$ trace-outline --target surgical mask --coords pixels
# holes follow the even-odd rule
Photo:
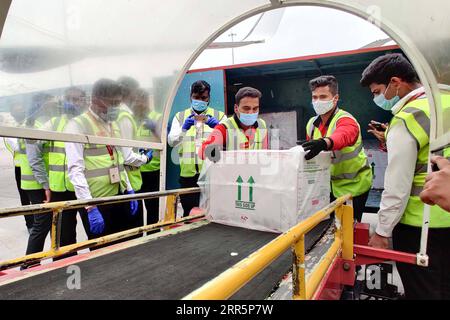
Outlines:
[[[81,114],[81,108],[77,105],[73,103],[66,101],[65,101],[63,105],[65,115],[66,114],[67,114],[71,115],[76,116],[80,114]]]
[[[107,120],[111,122],[117,120],[120,111],[120,107],[118,106],[110,106],[107,110]]]
[[[196,100],[192,99],[191,104],[192,109],[198,112],[204,112],[207,108],[209,103],[201,100]]]
[[[312,101],[313,107],[317,115],[323,115],[332,110],[334,106],[334,102],[333,100],[325,101],[321,101],[317,100],[319,101]]]
[[[383,94],[380,94],[373,99],[374,103],[378,105],[381,108],[387,111],[389,111],[400,101],[400,97],[398,95],[398,89],[397,91],[397,95],[391,99],[389,100],[386,99],[385,94],[387,91],[390,85],[390,83]]]
[[[254,125],[258,118],[259,113],[254,113],[248,114],[244,113],[240,113],[239,118],[240,122],[244,125],[246,126],[250,126]]]

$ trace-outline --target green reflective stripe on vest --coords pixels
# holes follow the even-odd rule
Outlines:
[[[153,150],[153,155],[152,159],[149,163],[144,165],[140,167],[141,172],[152,172],[160,170],[160,150]],[[143,123],[138,130],[138,139],[146,141],[152,141],[157,139],[150,130],[144,127]],[[161,120],[163,114],[153,111],[149,113],[148,118],[153,121],[157,123]]]
[[[101,177],[107,175],[109,176],[109,169],[111,168],[99,168],[97,169],[93,169],[85,170],[85,177],[88,178],[94,178]],[[121,171],[125,170],[125,166],[123,165],[119,165],[119,171]]]
[[[360,130],[358,138],[354,145],[346,147],[341,150],[333,152],[332,164],[330,167],[332,189],[334,197],[339,197],[350,193],[354,197],[358,196],[365,193],[371,188],[373,178],[372,171],[363,147],[361,132]],[[340,119],[347,117],[353,119],[359,125],[355,118],[349,113],[343,110],[339,109],[331,120],[325,137],[330,137],[336,129],[337,123]],[[309,119],[306,130],[311,140],[323,138],[319,129],[314,126],[314,122],[320,117],[318,116]]]
[[[424,187],[427,174],[427,167],[429,155],[430,110],[427,98],[422,98],[413,101],[404,106],[394,117],[391,121],[389,129],[401,122],[403,122],[409,133],[417,142],[418,152],[415,171],[409,199],[400,223],[417,227],[422,226],[423,218],[424,205],[419,196]],[[436,205],[430,208],[430,219],[429,228],[446,228],[450,227],[450,214]],[[449,108],[450,102],[450,96],[446,95],[442,95],[444,109]],[[443,150],[443,155],[448,151],[450,156],[450,151]]]
[[[142,177],[139,168],[134,167],[126,165],[125,164],[125,169],[127,173],[130,183],[134,191],[138,191],[141,189],[142,185]],[[119,124],[123,119],[127,118],[132,123],[132,127],[133,133],[132,135],[135,139],[138,135],[138,130],[137,125],[131,113],[125,110],[121,110],[118,116],[117,121]],[[133,151],[136,152],[135,148]]]
[[[358,172],[352,173],[346,173],[338,175],[333,176],[332,175],[331,180],[340,180],[344,179],[351,180],[356,179],[360,173],[364,171],[370,169],[371,171],[371,167],[368,161],[365,166],[361,167]]]
[[[246,150],[245,146],[247,142],[249,142],[248,150],[259,150],[263,149],[264,140],[267,135],[267,129],[265,121],[262,119],[257,119],[258,128],[256,128],[253,141],[248,141],[244,132],[239,126],[235,120],[233,116],[230,117],[222,123],[227,129],[227,133],[226,150]]]
[[[338,151],[334,152],[335,157],[332,160],[333,163],[339,163],[345,161],[350,160],[354,158],[358,157],[362,150],[364,153],[363,148],[363,144],[361,143],[360,142],[359,146],[354,149],[354,150],[347,153],[343,153],[339,152]]]
[[[430,125],[429,112],[426,112],[420,108],[416,107],[418,101],[425,101],[427,104],[427,99],[419,99],[410,104],[413,106],[408,105],[395,115],[394,118],[397,120],[392,122],[393,125],[395,125],[399,119],[404,122],[407,129],[411,135],[416,141],[418,151],[424,147],[428,144],[429,140]]]
[[[126,191],[126,172],[124,168],[124,162],[122,153],[117,148],[113,147],[113,155],[114,159],[113,161],[105,145],[84,144],[84,151],[85,175],[91,194],[95,198],[116,195],[121,191]],[[102,131],[94,120],[91,119],[87,112],[73,119],[80,126],[84,133],[96,135]],[[118,166],[120,174],[120,183],[111,183],[109,173],[109,169],[113,168]],[[116,123],[113,121],[112,126],[113,132],[112,137],[120,137],[120,131]],[[88,155],[86,150],[103,150],[103,154],[93,155]]]
[[[199,173],[201,170],[203,162],[198,156],[195,143],[196,130],[196,126],[192,126],[185,134],[184,138],[179,147],[178,151],[181,156],[180,159],[180,177],[192,177]],[[201,115],[208,115],[216,117],[220,121],[224,117],[224,113],[220,111],[208,107]],[[183,125],[185,119],[190,116],[193,112],[191,108],[189,108],[181,112],[177,113],[175,117],[178,119],[181,126]],[[203,143],[209,135],[213,130],[213,129],[203,123],[202,128],[203,134],[201,139]]]

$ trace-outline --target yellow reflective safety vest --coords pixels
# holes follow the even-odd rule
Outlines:
[[[124,161],[123,156],[119,149],[113,146],[109,146],[96,144],[84,144],[85,175],[91,194],[94,198],[117,195],[121,191],[125,191],[127,186],[126,182],[127,174],[124,167]],[[89,111],[73,119],[78,124],[85,134],[100,136],[104,136],[105,129],[93,115]],[[112,183],[110,179],[110,169],[118,168],[120,175],[120,182]],[[110,123],[113,137],[120,137],[120,130],[115,122]]]
[[[406,104],[398,113],[396,113],[391,121],[389,128],[393,127],[400,122],[404,123],[410,135],[416,140],[418,153],[413,182],[409,199],[404,213],[400,222],[407,225],[418,227],[422,227],[424,205],[419,196],[425,184],[425,179],[427,175],[427,167],[429,155],[430,116],[430,110],[428,101],[426,97],[422,97]],[[446,228],[450,227],[450,213],[449,213],[437,206],[431,206],[429,228]],[[441,95],[443,109],[450,109],[450,95]],[[441,155],[447,157],[450,161],[450,147],[442,150]],[[389,129],[385,135],[389,136]]]
[[[19,153],[21,154],[20,158],[21,158],[20,162],[21,170],[21,189],[26,190],[38,190],[43,189],[42,185],[38,182],[37,182],[35,178],[27,157],[26,152],[26,144],[25,139],[21,138],[19,140]],[[43,158],[47,172],[48,172],[49,158],[49,149],[50,145],[47,141],[43,146]],[[36,120],[34,124],[35,128],[39,129],[43,127],[43,123],[37,120]]]
[[[372,170],[364,150],[362,141],[361,130],[359,130],[359,135],[355,144],[344,148],[338,151],[333,151],[334,155],[330,169],[332,190],[335,197],[340,197],[350,193],[354,197],[361,195],[369,191],[372,185],[373,177]],[[355,118],[349,113],[339,108],[330,122],[327,132],[325,137],[330,137],[335,130],[339,119],[347,117],[352,119],[359,125]],[[318,128],[313,125],[319,115],[310,119],[307,125],[306,129],[311,139],[317,139],[324,138]]]
[[[153,150],[153,156],[151,161],[147,164],[141,166],[140,168],[141,172],[152,172],[160,170],[160,150]],[[138,139],[149,142],[156,141],[157,139],[151,131],[142,124],[138,130]],[[160,123],[163,114],[153,111],[149,113],[148,118],[156,123]]]
[[[50,190],[54,192],[62,192],[69,191],[73,192],[74,188],[68,176],[67,165],[67,161],[65,149],[65,143],[61,141],[49,141],[50,148],[49,153],[49,182]],[[51,119],[52,130],[56,132],[63,132],[68,122],[68,118],[66,114],[59,117],[55,117]]]
[[[126,172],[127,172],[130,183],[134,191],[138,191],[141,189],[142,185],[142,178],[140,168],[127,165],[125,165]],[[137,136],[137,133],[138,129],[135,121],[132,114],[126,110],[122,109],[119,114],[117,119],[117,123],[120,123],[123,119],[127,118],[132,123],[133,131],[132,135],[134,140]],[[135,148],[133,148],[133,152],[134,152],[138,153],[139,151]]]
[[[179,146],[178,152],[180,156],[180,170],[181,168],[180,177],[193,177],[200,173],[204,161],[198,157],[196,150],[196,143],[200,146],[202,142],[204,142],[213,130],[212,128],[205,124],[201,124],[198,128],[194,125],[186,132],[180,147]],[[181,126],[182,126],[187,118],[192,114],[195,114],[191,107],[175,115]],[[215,117],[220,122],[225,115],[222,112],[209,107],[200,115],[209,115]]]

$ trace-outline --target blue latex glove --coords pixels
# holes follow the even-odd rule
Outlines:
[[[217,125],[219,124],[218,118],[217,120],[215,117],[208,115],[208,120],[206,122],[206,126],[207,124],[210,128],[214,128]]]
[[[148,151],[144,154],[146,155],[148,159],[147,163],[148,163],[152,160],[153,156],[153,151],[151,148],[150,150],[146,150]]]
[[[152,160],[153,156],[153,152],[155,152],[151,149],[139,149],[139,153],[145,155],[148,159],[147,163],[148,163]]]
[[[189,130],[195,123],[194,115],[193,114],[189,116],[185,121],[182,127],[182,130],[185,131]]]
[[[150,119],[146,119],[145,121],[144,119],[144,127],[151,131],[155,131],[156,127],[156,122]]]
[[[98,209],[99,208],[93,208],[92,210],[88,212],[88,218],[90,226],[90,229],[91,233],[96,234],[101,234],[104,230],[105,225],[103,217],[101,213]]]
[[[136,200],[134,200],[130,202],[130,207],[131,215],[134,216],[135,216],[138,210],[138,201]],[[134,190],[129,190],[131,191],[126,191],[127,194],[135,194]]]

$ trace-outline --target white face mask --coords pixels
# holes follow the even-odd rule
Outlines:
[[[334,105],[334,99],[327,101],[313,101],[312,103],[315,111],[317,115],[323,115],[333,109]]]

